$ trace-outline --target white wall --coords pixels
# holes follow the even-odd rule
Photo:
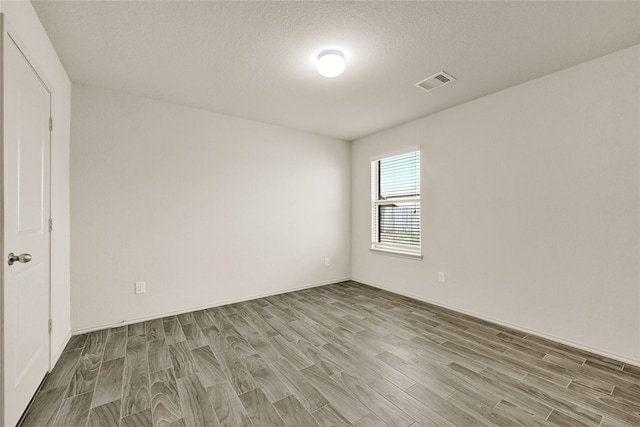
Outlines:
[[[51,317],[53,321],[53,328],[51,336],[52,366],[59,356],[70,334],[70,225],[69,174],[69,160],[71,83],[48,38],[30,2],[26,1],[1,1],[0,10],[20,37],[40,75],[45,81],[52,95],[52,115],[54,121],[51,144],[51,213],[55,226],[51,238],[52,257],[51,262]]]
[[[72,204],[72,329],[78,331],[205,306],[210,306],[350,278],[350,146],[348,142],[76,84],[72,89],[72,133],[71,178]],[[147,294],[134,295],[135,281],[146,281]],[[330,258],[330,267],[324,267],[325,256]]]
[[[639,206],[640,128],[640,47],[636,46],[544,77],[354,142],[352,152],[352,275],[353,279],[568,342],[625,360],[640,364],[640,211]],[[420,261],[370,253],[370,157],[411,145],[422,145],[423,214],[422,229],[424,259]],[[447,284],[437,284],[437,272],[446,272]]]

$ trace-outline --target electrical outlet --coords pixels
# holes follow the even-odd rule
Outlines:
[[[146,292],[146,283],[144,282],[135,282],[135,294],[142,294]]]
[[[438,282],[441,283],[445,283],[445,273],[443,272],[439,272],[438,275]]]
[[[331,258],[327,257],[325,259],[325,265],[326,267],[330,266],[330,259]]]

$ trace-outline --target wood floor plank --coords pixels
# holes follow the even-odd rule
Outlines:
[[[623,372],[628,373],[640,380],[640,367],[627,364],[625,364],[623,368]]]
[[[89,392],[84,394],[78,395],[64,399],[54,425],[56,427],[84,426],[87,422],[89,415],[91,402],[93,393]]]
[[[601,415],[570,400],[566,399],[566,389],[542,379],[539,381],[533,376],[527,376],[521,381],[516,381],[512,378],[491,368],[487,368],[482,374],[483,377],[487,377],[510,386],[509,390],[516,390],[526,394],[553,409],[558,409],[565,413],[569,413],[574,417],[587,423],[598,423],[602,419]]]
[[[242,359],[249,372],[257,384],[271,403],[278,401],[292,394],[287,387],[275,373],[265,360],[258,355],[253,355]]]
[[[234,308],[233,309],[234,304],[226,304],[228,305],[224,305],[216,307],[218,311],[224,315],[225,317],[231,315],[236,314],[236,312]]]
[[[177,385],[184,416],[185,425],[188,427],[215,427],[220,426],[216,415],[207,393],[197,376],[192,374],[177,379]]]
[[[227,322],[230,322],[237,331],[242,335],[252,334],[257,332],[244,318],[237,314],[232,314],[234,315],[227,316]]]
[[[266,397],[260,388],[258,388],[240,395],[239,398],[245,408],[250,419],[251,419],[255,427],[287,427],[285,423]]]
[[[121,326],[113,327],[109,329],[108,328],[109,334],[111,334],[119,333],[123,332],[127,333],[128,328],[127,325],[122,324],[124,325]]]
[[[132,366],[125,366],[124,373],[122,396],[122,414],[126,416],[145,409],[150,408],[149,381],[148,366],[144,363],[139,363]]]
[[[244,365],[239,357],[231,351],[218,354],[219,358],[220,364],[225,374],[235,389],[238,395],[257,388],[257,384]]]
[[[110,332],[105,345],[103,360],[107,361],[119,358],[124,357],[126,352],[126,342],[127,336],[126,331],[121,331],[114,333]]]
[[[592,389],[599,392],[606,394],[613,394],[615,387],[615,385],[606,383],[607,382],[588,377],[580,376],[573,379],[571,383],[574,384],[578,384]],[[640,398],[640,394],[637,396]],[[640,401],[640,399],[636,399],[636,400]]]
[[[314,386],[307,378],[303,375],[286,359],[282,359],[272,365],[281,376],[281,378],[292,392],[306,409],[313,412],[330,403]]]
[[[176,316],[174,316],[163,319],[163,329],[164,327],[166,341],[168,345],[175,344],[179,342],[186,341],[182,328]]]
[[[529,373],[530,366],[523,362],[518,362],[517,365],[510,364],[517,359],[508,357],[500,353],[491,354],[483,353],[465,347],[447,340],[442,346],[458,354],[482,363],[487,366],[518,379],[522,378]],[[558,377],[556,382],[560,385],[568,386],[569,380]]]
[[[103,362],[100,371],[95,388],[92,404],[91,407],[98,407],[121,399],[123,380],[125,357],[119,358]],[[121,407],[119,403],[117,407]]]
[[[222,334],[220,334],[218,328],[214,326],[202,329],[204,337],[208,345],[211,347],[215,354],[221,353],[227,351],[232,351],[232,349],[227,342]]]
[[[335,376],[336,380],[342,385],[344,389],[354,396],[368,408],[375,415],[390,427],[408,427],[416,421],[416,420],[401,410],[395,405],[371,389],[363,382],[356,377],[345,372],[343,372]]]
[[[615,397],[624,400],[628,402],[640,402],[640,391],[624,387],[625,386],[616,385],[610,394]],[[600,391],[606,393],[606,390],[598,389],[595,390]],[[585,385],[581,380],[576,382],[580,384]],[[639,383],[640,386],[640,380]]]
[[[205,310],[198,310],[200,311],[193,312],[194,321],[198,326],[201,330],[206,328],[209,327],[215,327],[214,323],[208,314]]]
[[[93,391],[94,390],[100,369],[102,357],[102,353],[89,353],[81,356],[74,373],[68,386],[67,397],[71,397]]]
[[[305,356],[294,346],[285,339],[279,335],[269,338],[268,340],[272,345],[282,356],[284,358],[288,360],[299,370],[313,365],[312,361]]]
[[[145,329],[144,322],[138,322],[140,323],[129,324],[127,327],[127,333],[128,337],[144,335],[145,333]]]
[[[188,323],[190,324],[183,325],[182,328],[188,345],[190,349],[197,348],[208,344],[202,332],[199,327],[196,323]]]
[[[306,341],[299,341],[296,346],[313,364],[328,375],[331,376],[348,368],[344,366],[341,366],[339,362],[335,361],[335,358],[329,353],[325,347],[316,347]],[[343,354],[340,350],[336,349],[341,355]],[[328,344],[325,346],[332,346],[332,344]]]
[[[300,371],[318,390],[326,399],[329,402],[347,418],[350,422],[354,423],[365,416],[371,414],[371,410],[353,397],[331,378],[314,366],[310,366]]]
[[[82,349],[84,346],[86,342],[88,336],[87,334],[83,334],[81,335],[73,335],[69,340],[69,341],[65,347],[64,352],[65,352],[76,349]]]
[[[582,405],[592,409],[599,413],[606,413],[610,416],[625,421],[635,420],[640,426],[640,401],[635,401],[631,402],[624,400],[617,399],[614,397],[594,390],[576,383],[571,383],[568,389],[575,392],[571,396],[572,399]],[[539,377],[536,381],[540,381]]]
[[[148,363],[147,354],[146,340],[144,335],[128,336],[125,355],[125,364],[130,367],[135,365],[144,363],[144,364]]]
[[[242,305],[238,310],[238,312],[251,326],[255,331],[263,337],[268,338],[274,336],[279,333],[274,329],[266,322],[254,311],[250,309],[248,305]]]
[[[351,423],[334,408],[329,403],[321,408],[312,413],[312,414],[321,427],[351,427],[354,425]]]
[[[325,339],[310,329],[308,324],[301,320],[297,320],[289,323],[289,327],[306,340],[316,346],[322,346],[330,343]]]
[[[323,325],[319,324],[316,324],[309,326],[310,329],[327,341],[332,344],[339,348],[343,351],[347,351],[355,345],[355,343],[346,341],[334,333]]]
[[[498,396],[499,404],[502,400],[500,396],[506,396],[514,403],[531,415],[542,419],[546,419],[553,408],[534,398],[528,393],[523,392],[523,390],[515,385],[517,381],[508,377],[503,377],[503,381],[498,381],[491,377],[485,376],[453,362],[446,367],[450,373],[466,382],[480,393],[487,394],[491,396]],[[460,387],[460,391],[464,391],[464,387]],[[479,399],[480,403],[486,399]]]
[[[479,403],[491,408],[498,404],[502,400],[501,393],[498,392],[494,393],[492,389],[486,387],[486,383],[480,380],[479,374],[460,366],[459,371],[453,372],[455,364],[451,364],[446,367],[441,366],[419,356],[414,356],[406,361],[417,368],[421,368],[436,380],[444,382],[458,392],[462,392],[476,399]]]
[[[176,316],[181,326],[182,325],[183,326],[190,323],[195,323],[195,320],[192,313],[190,312],[186,312],[188,313],[183,313]]]
[[[182,420],[179,420],[167,425],[166,427],[186,427],[186,423],[184,419],[180,419]]]
[[[544,418],[538,418],[532,415],[526,410],[507,400],[502,400],[494,409],[511,421],[510,422],[515,425],[524,425],[536,427],[552,427],[553,425]]]
[[[211,319],[218,330],[220,330],[225,321],[225,317],[224,313],[220,310],[220,307],[212,307],[214,308],[209,308],[205,310]]]
[[[228,380],[220,363],[209,346],[204,346],[191,351],[197,368],[197,373],[205,389]]]
[[[94,407],[90,410],[87,427],[110,427],[119,426],[120,422],[121,404],[120,399],[103,405]]]
[[[437,412],[427,407],[417,400],[403,391],[394,384],[384,378],[380,377],[370,385],[375,391],[408,415],[425,426],[434,425],[446,427],[456,427],[452,423],[444,418]]]
[[[103,353],[108,335],[108,330],[102,330],[100,331],[95,331],[88,334],[86,342],[83,348],[82,355],[93,354],[101,354]]]
[[[448,341],[441,342],[437,340],[432,340],[423,333],[422,336],[411,339],[410,342],[417,346],[411,348],[413,353],[417,354],[426,359],[432,360],[437,363],[446,364],[454,362],[476,372],[480,372],[487,368],[486,364],[465,355],[459,354],[441,345]],[[505,366],[501,366],[502,371],[515,378],[522,378],[524,374],[521,370],[512,371]]]
[[[122,393],[122,415],[127,416],[146,409],[150,408],[149,374],[148,369],[148,364],[145,357],[143,360],[134,361],[133,365],[125,358],[125,362]]]
[[[548,416],[548,421],[557,426],[562,427],[568,427],[566,426],[575,427],[593,427],[595,424],[589,424],[582,422],[563,413],[555,410]],[[601,424],[597,424],[598,426]]]
[[[167,369],[152,373],[150,377],[151,403],[151,413],[154,426],[170,425],[183,419],[183,412],[175,378],[172,369]]]
[[[167,343],[165,338],[155,340],[147,341],[147,354],[150,373],[170,368],[172,364]]]
[[[249,334],[244,337],[254,350],[258,354],[262,357],[269,362],[275,362],[283,357],[269,341],[261,335],[257,333],[252,333],[254,334]]]
[[[242,358],[256,353],[256,351],[239,332],[232,328],[226,330],[222,333],[225,339],[235,354],[240,358]]]
[[[401,358],[393,354],[386,352],[384,352],[377,356],[378,359],[386,363],[391,367],[412,378],[423,386],[426,387],[441,397],[445,399],[456,391],[456,389],[450,385],[436,378],[427,371],[420,368],[414,364],[409,363]]]
[[[371,369],[356,357],[352,357],[352,353],[342,351],[332,344],[328,344],[321,347],[326,355],[327,354],[333,362],[334,368],[338,368],[338,372],[343,370],[357,376],[367,382],[375,380],[379,377],[379,373]],[[317,362],[315,366],[319,366]],[[333,375],[333,373],[329,373],[329,375]]]
[[[228,381],[221,381],[215,385],[207,388],[207,393],[212,404],[215,412],[222,427],[254,427],[249,418],[243,405],[236,393],[235,390]]]
[[[152,426],[152,415],[150,409],[147,409],[121,418],[120,427],[147,427]]]
[[[512,366],[517,366],[528,372],[562,386],[568,386],[572,379],[571,368],[564,367],[554,363],[551,363],[545,360],[536,358],[519,350],[510,349],[503,353],[504,357],[513,358],[508,362]],[[486,351],[492,356],[491,350]]]
[[[185,341],[181,341],[174,344],[169,345],[169,352],[176,378],[180,378],[191,375],[196,373],[195,361],[188,345]]]
[[[600,425],[600,427],[637,427],[637,423],[624,422],[616,419],[604,417]]]
[[[602,356],[594,355],[590,355],[584,365],[591,366],[595,366],[599,368],[604,368],[612,370],[618,372],[622,371],[624,367],[624,362],[619,361],[608,358]]]
[[[294,426],[319,427],[318,423],[293,395],[290,395],[272,404],[279,413],[287,425],[291,427]]]
[[[21,425],[21,427],[52,426],[65,396],[66,387],[61,387],[45,390],[44,390],[37,394],[32,404]]]
[[[476,400],[475,396],[471,396],[463,392],[458,391],[448,398],[447,401],[470,414],[478,420],[482,421],[487,425],[517,425],[519,422],[507,412],[494,409],[497,405],[492,407]],[[539,425],[533,417],[528,416],[528,421],[524,424],[528,426]]]
[[[359,347],[355,346],[345,353],[352,355],[363,365],[374,370],[378,375],[390,381],[402,390],[405,390],[416,383],[414,380],[394,369],[389,365],[374,357],[372,357]]]
[[[446,341],[442,343],[435,341],[439,344],[435,346],[431,342],[423,337],[425,336],[415,337],[408,341],[393,335],[386,336],[389,345],[393,346],[390,352],[406,359],[410,359],[417,355],[427,360],[431,360],[445,365],[451,362],[455,362],[476,372],[480,372],[487,367],[487,363],[479,360],[467,355],[459,353],[446,347],[445,344],[451,341]],[[500,367],[504,372],[516,378],[522,378],[527,372],[517,369],[511,369],[507,367]]]
[[[470,414],[457,406],[449,402],[423,385],[417,383],[405,391],[407,393],[432,411],[437,412],[441,416],[454,425],[459,426],[490,426],[487,423]]]
[[[282,321],[272,316],[264,317],[265,320],[278,334],[273,336],[280,336],[291,342],[303,338],[298,334],[290,327]],[[274,337],[268,337],[268,340],[270,340]]]
[[[75,372],[82,352],[82,348],[75,348],[75,349],[63,352],[51,373],[47,378],[45,383],[43,386],[43,390],[47,390],[57,388],[63,386],[66,388]]]
[[[387,424],[381,420],[381,419],[376,416],[372,414],[369,414],[361,419],[357,422],[355,423],[355,427],[387,427]]]
[[[161,319],[154,319],[143,323],[145,326],[145,332],[147,341],[151,341],[164,338],[165,334],[163,324]]]

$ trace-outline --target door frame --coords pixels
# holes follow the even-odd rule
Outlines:
[[[4,157],[4,67],[5,60],[4,47],[6,42],[13,42],[21,53],[49,94],[49,109],[50,117],[53,117],[53,93],[50,88],[52,87],[46,76],[44,70],[39,64],[35,56],[29,50],[17,31],[7,21],[7,16],[0,12],[0,247],[2,248],[0,258],[0,426],[4,423],[5,412],[4,379],[5,368],[4,363],[4,339],[5,335],[4,302],[4,293],[5,287],[4,278],[7,249],[5,245],[4,224],[5,200]],[[52,255],[52,234],[49,230],[48,249],[49,262],[48,275],[48,318],[51,319],[52,307],[51,265]],[[48,217],[51,218],[52,194],[52,173],[51,169],[53,153],[52,130],[49,130],[49,174],[48,178],[49,194]],[[52,352],[51,331],[48,333],[48,372],[52,371]]]

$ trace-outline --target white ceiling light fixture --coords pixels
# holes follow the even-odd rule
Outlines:
[[[323,76],[331,78],[336,77],[342,74],[346,68],[346,64],[344,55],[341,51],[333,49],[323,51],[318,55],[317,66],[318,72]]]

